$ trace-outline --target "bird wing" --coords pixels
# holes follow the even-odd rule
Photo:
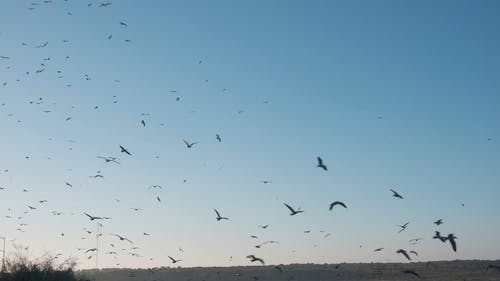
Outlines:
[[[457,246],[454,238],[448,238],[448,240],[450,243],[455,253],[457,250]]]
[[[219,217],[220,218],[221,217],[219,213],[215,208],[214,210],[218,218]]]
[[[289,205],[285,203],[283,204],[293,213],[296,211]]]
[[[324,165],[322,160],[321,157],[318,156],[317,158],[318,164],[318,166],[323,166]]]

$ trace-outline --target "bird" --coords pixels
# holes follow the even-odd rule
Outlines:
[[[374,252],[378,252],[383,250],[385,248],[378,248],[374,250]]]
[[[449,234],[446,238],[450,243],[454,252],[458,251],[457,250],[457,247],[455,239],[457,239],[457,238],[454,234],[450,233],[452,234]]]
[[[131,155],[131,154],[127,149],[120,145],[119,147],[120,147],[122,153],[127,153],[125,154]]]
[[[110,219],[109,217],[102,217],[92,216],[86,213],[83,213],[87,216],[88,216],[91,221],[97,220]]]
[[[415,251],[409,251],[409,253],[411,253],[418,257],[418,253]]]
[[[183,138],[183,142],[186,144],[187,148],[190,148],[194,145],[199,143],[197,142],[190,143],[188,142],[184,139]]]
[[[93,248],[86,250],[85,254],[86,253],[97,251],[97,248]]]
[[[412,270],[407,270],[409,269],[403,271],[404,274],[410,274],[416,276],[417,278],[421,278],[421,276],[419,274]]]
[[[216,216],[217,221],[223,220],[227,220],[230,218],[220,216],[220,214],[215,208],[214,210],[217,216],[217,218]]]
[[[389,190],[394,194],[392,196],[400,199],[404,199],[403,198],[399,193],[392,189]]]
[[[409,255],[406,250],[402,249],[400,249],[395,252],[403,255],[409,260],[411,260],[410,256]]]
[[[290,211],[291,212],[290,215],[291,216],[301,213],[305,212],[299,209],[301,208],[297,209],[299,210],[294,210],[291,206],[285,203],[284,204]]]
[[[435,236],[434,234],[433,239],[438,239],[442,242],[447,242],[445,241],[449,238],[442,236],[441,235],[439,231],[435,231]]]
[[[259,181],[264,184],[268,184],[272,183],[272,181],[266,180],[261,180],[263,181]]]
[[[222,140],[219,134],[216,134],[216,138],[220,143]]]
[[[126,27],[128,26],[128,24],[122,21],[120,21],[120,25]]]
[[[146,125],[146,124],[144,120],[141,120],[141,124],[143,125],[144,128]]]
[[[259,225],[260,228],[265,229],[270,225],[267,224],[265,225]]]
[[[414,245],[415,245],[420,241],[424,239],[425,238],[413,238],[415,239],[410,239],[409,242],[409,244]]]
[[[316,167],[321,168],[325,171],[327,171],[327,167],[323,162],[322,158],[318,156],[317,157],[317,161],[318,163]]]
[[[178,262],[183,261],[179,259],[180,260],[177,260],[173,258],[170,256],[168,256],[172,262],[174,264]]]
[[[399,233],[400,233],[405,230],[406,230],[407,226],[408,226],[409,222],[404,223],[406,224],[400,225],[396,225],[401,228],[398,232]]]
[[[438,226],[442,224],[443,224],[443,220],[442,219],[439,219],[433,223],[436,224]]]
[[[117,164],[121,164],[116,160],[119,158],[113,157],[109,157],[97,156],[97,158],[103,159],[106,163],[113,162]]]
[[[265,264],[264,260],[255,256],[256,255],[249,255],[246,257],[250,259],[250,262],[254,262],[258,261],[259,262],[263,265]]]
[[[347,207],[343,202],[337,201],[335,201],[331,203],[329,207],[330,212],[336,205],[339,205],[345,208],[347,208]]]
[[[119,241],[126,241],[132,244],[134,244],[132,241],[120,235],[116,234],[110,234],[117,237],[121,240]]]
[[[157,201],[161,203],[161,200],[159,196],[156,197]]]

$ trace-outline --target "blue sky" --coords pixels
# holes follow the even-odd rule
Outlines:
[[[405,261],[395,251],[400,248],[419,251],[419,260],[498,258],[500,229],[499,179],[500,63],[499,4],[491,1],[210,1],[113,1],[110,7],[98,7],[101,2],[59,1],[3,1],[0,13],[0,56],[10,57],[0,60],[0,93],[0,170],[0,234],[30,248],[30,254],[37,256],[47,251],[78,257],[81,269],[95,266],[95,258],[76,250],[95,248],[95,235],[84,232],[95,227],[82,213],[113,217],[104,223],[99,267],[144,267],[169,265],[168,255],[182,259],[181,266],[250,265],[245,256],[252,253],[269,263]],[[431,238],[435,229],[458,236],[459,252]],[[290,218],[283,202],[305,209],[305,213]],[[338,199],[349,207],[328,212],[328,204]],[[315,167],[317,155],[322,157],[329,169],[327,173]],[[217,222],[212,208],[217,208],[230,221]],[[105,162],[95,156],[119,157],[120,165]],[[136,242],[131,246],[109,234],[118,233]],[[281,241],[258,249],[253,246],[268,239]],[[408,230],[398,235],[396,225],[410,221]],[[397,189],[406,199],[400,200],[392,197],[389,188]],[[408,239],[425,238],[419,245],[409,246]],[[119,152],[119,144],[130,150],[132,157]],[[188,150],[182,140],[200,142]],[[441,217],[446,223],[438,227],[431,223]],[[159,192],[147,188],[152,185],[164,186]],[[100,170],[104,178],[89,178]],[[214,138],[217,132],[223,137],[221,144]],[[117,256],[103,254],[112,250],[120,252]],[[51,211],[64,212],[61,216],[52,216]],[[263,224],[270,224],[266,231],[257,227]],[[378,247],[386,248],[381,253],[372,253]],[[129,256],[130,252],[141,254],[140,258]],[[35,48],[47,41],[47,47]]]

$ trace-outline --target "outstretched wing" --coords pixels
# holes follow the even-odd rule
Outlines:
[[[219,213],[215,208],[214,210],[218,218],[219,217],[220,218],[221,217]]]
[[[283,204],[293,213],[296,211],[289,205],[285,203]]]
[[[457,250],[457,246],[454,238],[448,238],[448,240],[450,243],[452,247],[454,252],[458,251]]]

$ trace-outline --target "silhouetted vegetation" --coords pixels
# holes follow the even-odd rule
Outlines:
[[[82,281],[86,280],[75,275],[74,270],[76,263],[74,259],[67,259],[59,262],[57,256],[46,255],[40,258],[30,259],[27,254],[22,251],[19,247],[17,252],[5,260],[5,265],[0,274],[0,281]]]

